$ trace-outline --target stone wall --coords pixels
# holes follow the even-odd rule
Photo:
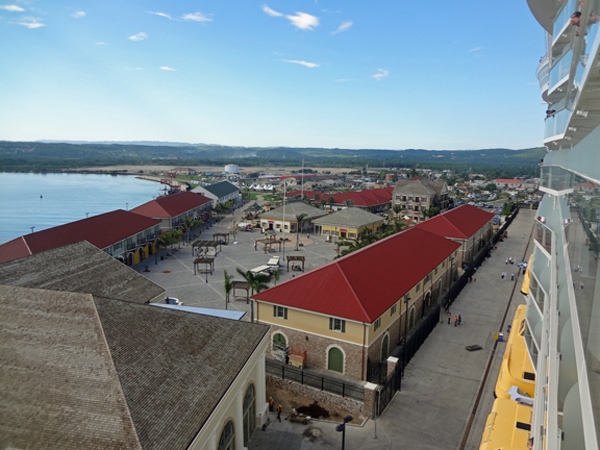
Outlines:
[[[266,385],[282,389],[295,395],[307,397],[320,404],[345,410],[354,415],[362,415],[371,418],[374,414],[374,395],[368,395],[372,392],[365,390],[365,399],[369,401],[363,402],[350,398],[341,396],[305,385],[300,384],[290,380],[286,380],[267,374],[266,377]]]

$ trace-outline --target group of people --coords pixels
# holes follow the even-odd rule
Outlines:
[[[454,326],[457,326],[461,324],[462,320],[462,319],[461,315],[455,315],[454,318]],[[452,314],[448,313],[448,324],[451,324],[451,315]]]
[[[282,406],[283,405],[279,404],[276,411],[277,413],[277,419],[280,423],[281,422],[281,418]],[[273,397],[270,397],[269,400],[269,411],[272,412],[273,412],[274,408],[274,402]]]

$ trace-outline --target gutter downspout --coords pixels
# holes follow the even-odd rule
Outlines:
[[[364,380],[364,368],[365,370],[364,361],[365,348],[366,334],[366,327],[364,323],[363,324],[363,340],[362,351],[361,370],[361,380]]]

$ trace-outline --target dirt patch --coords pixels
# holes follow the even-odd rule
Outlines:
[[[280,388],[276,388],[267,384],[266,388],[267,400],[272,396],[274,400],[274,410],[276,410],[278,405],[282,404],[282,419],[286,418],[292,413],[293,407],[299,413],[313,417],[342,423],[345,416],[349,415],[353,416],[352,424],[361,424],[364,419],[362,416],[357,416],[348,411],[322,402],[316,402],[314,399],[294,394]],[[272,412],[272,418],[276,417],[274,416]]]

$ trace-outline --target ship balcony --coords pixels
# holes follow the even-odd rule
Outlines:
[[[567,126],[572,113],[570,110],[565,108],[559,111],[546,119],[545,124],[544,145],[549,144],[559,140],[564,140],[567,130]]]
[[[565,96],[568,85],[573,57],[573,51],[569,49],[560,59],[556,60],[553,66],[550,70],[549,75],[548,98],[550,103],[555,103]]]
[[[549,79],[550,67],[550,61],[548,55],[545,55],[541,60],[536,71],[536,75],[538,79],[543,100],[547,103],[549,103],[548,98]]]
[[[553,55],[559,54],[567,43],[569,42],[570,32],[569,28],[571,27],[570,22],[571,16],[577,9],[578,0],[568,0],[562,8],[553,24],[552,33],[552,51]]]

